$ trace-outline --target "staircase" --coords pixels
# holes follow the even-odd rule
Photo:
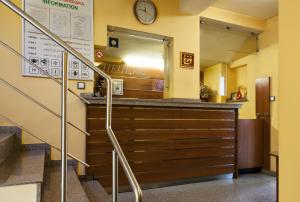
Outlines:
[[[6,86],[44,110],[60,119],[60,147],[51,142],[52,136],[47,139],[37,132],[31,132],[32,128],[39,128],[30,124],[29,129],[25,128],[24,125],[10,116],[5,115],[0,112],[0,117],[17,127],[0,127],[0,202],[14,202],[51,201],[56,202],[75,201],[82,202],[89,201],[88,197],[83,190],[85,189],[91,198],[98,197],[97,201],[107,201],[109,197],[105,193],[100,185],[95,182],[83,182],[83,188],[73,167],[68,164],[67,158],[70,157],[88,168],[89,165],[79,158],[75,156],[67,150],[68,141],[67,136],[67,126],[71,127],[88,137],[88,133],[67,119],[68,109],[67,95],[71,93],[82,101],[86,103],[87,101],[68,87],[68,55],[70,54],[89,68],[103,77],[106,82],[106,132],[113,147],[112,167],[113,185],[113,191],[112,198],[114,202],[117,202],[118,190],[118,164],[120,163],[133,190],[135,199],[138,202],[142,201],[142,192],[140,187],[121,148],[111,127],[112,105],[112,79],[106,74],[95,66],[91,61],[86,58],[67,43],[48,29],[9,0],[0,0],[0,4],[5,6],[24,20],[28,22],[33,26],[63,49],[62,54],[62,77],[61,81],[53,77],[46,71],[37,65],[33,63],[27,58],[12,47],[4,42],[0,38],[0,45],[15,55],[24,62],[29,64],[40,71],[46,76],[61,86],[61,95],[56,98],[60,100],[61,108],[61,113],[56,112],[45,105],[13,84],[5,80],[6,76],[0,75],[0,84]],[[21,129],[28,134],[50,147],[21,145]],[[49,148],[56,150],[61,151],[61,161],[54,163],[49,160]],[[15,109],[8,110],[10,115],[17,114]],[[19,105],[21,111],[27,106]]]
[[[21,145],[21,130],[16,127],[10,127],[0,126],[0,201],[3,202],[56,202],[60,200],[60,178],[61,170],[59,165],[55,162],[49,160],[49,148],[45,145]],[[72,202],[107,202],[111,200],[111,197],[107,195],[105,191],[97,181],[80,181],[73,167],[69,164],[68,168],[67,185],[67,201]]]

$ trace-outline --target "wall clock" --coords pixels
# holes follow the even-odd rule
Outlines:
[[[148,25],[153,24],[157,17],[157,10],[155,4],[150,0],[137,0],[134,6],[134,12],[137,19],[143,24]]]

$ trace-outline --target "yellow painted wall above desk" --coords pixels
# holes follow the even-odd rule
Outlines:
[[[167,92],[165,97],[176,98],[192,98],[199,99],[199,58],[200,24],[199,16],[193,16],[183,15],[179,13],[179,0],[163,0],[165,1],[156,0],[152,1],[156,4],[158,11],[158,16],[155,22],[151,25],[143,25],[136,20],[133,11],[135,0],[118,1],[104,0],[98,0],[94,2],[95,44],[99,45],[106,46],[107,42],[107,27],[108,25],[145,32],[157,34],[174,38],[173,39],[173,57],[169,72],[169,88],[164,90]],[[195,65],[194,69],[186,69],[180,68],[180,51],[190,52],[195,54]]]

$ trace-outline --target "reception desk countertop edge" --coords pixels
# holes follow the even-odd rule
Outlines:
[[[187,107],[208,108],[229,109],[233,109],[233,108],[237,109],[241,107],[241,104],[237,103],[231,104],[233,103],[221,103],[203,102],[199,101],[201,100],[193,99],[148,99],[126,98],[113,98],[113,105],[120,105],[147,106],[153,106],[164,107],[162,106],[171,107]],[[92,104],[105,104],[106,102],[106,98],[104,97],[94,97],[93,94],[89,93],[82,93],[81,96]]]

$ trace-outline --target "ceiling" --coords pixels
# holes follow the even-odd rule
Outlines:
[[[180,0],[180,12],[190,14],[198,14],[210,6],[218,0]]]
[[[211,6],[216,7],[222,9],[228,10],[246,15],[254,17],[258,19],[264,20],[275,16],[278,15],[278,0],[219,0]]]
[[[251,54],[255,53],[257,49],[256,35],[254,35],[250,32],[246,31],[236,28],[232,27],[228,30],[226,25],[209,23],[205,22],[204,24],[201,24],[200,37],[200,62],[201,70],[219,63],[230,63],[233,61]]]

